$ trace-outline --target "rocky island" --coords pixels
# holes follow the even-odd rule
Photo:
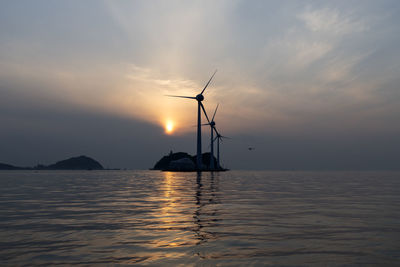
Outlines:
[[[192,156],[187,153],[183,152],[179,152],[173,153],[172,151],[167,155],[162,157],[154,166],[151,170],[174,171],[198,171],[196,167],[196,156]],[[212,170],[210,169],[211,155],[209,152],[202,154],[202,158],[203,164],[202,171],[225,171],[228,170],[221,167]],[[214,162],[214,166],[218,166],[217,161],[215,157],[213,157]]]
[[[82,155],[83,156],[74,157],[64,160],[62,160],[50,165],[45,165],[39,164],[34,167],[19,167],[7,164],[0,163],[0,170],[104,170],[103,166],[97,161],[89,157]]]
[[[2,163],[0,163],[0,170],[16,170],[27,169],[23,167],[19,167],[8,164]]]

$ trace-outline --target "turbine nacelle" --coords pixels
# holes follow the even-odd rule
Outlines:
[[[198,94],[195,98],[196,100],[200,102],[204,100],[204,96],[202,94]]]
[[[216,123],[214,122],[216,121],[211,121],[210,124],[210,126],[214,127]]]

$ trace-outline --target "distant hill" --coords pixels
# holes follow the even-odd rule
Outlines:
[[[104,170],[103,166],[97,161],[89,157],[83,155],[78,157],[73,157],[65,160],[59,161],[54,164],[48,165],[49,166],[43,165],[38,165],[32,168],[26,168],[13,166],[8,164],[0,163],[0,170],[56,170]]]
[[[25,168],[17,167],[12,165],[1,163],[0,164],[0,170],[18,170],[23,169]]]
[[[77,157],[73,157],[65,160],[59,161],[54,164],[45,167],[46,169],[57,170],[102,170],[104,169],[102,165],[97,161],[89,157],[85,156],[81,156]]]

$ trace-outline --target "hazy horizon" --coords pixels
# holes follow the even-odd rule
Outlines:
[[[400,37],[400,3],[396,1],[339,1],[331,2],[309,1],[206,1],[196,2],[174,1],[71,1],[59,2],[39,0],[35,1],[1,1],[0,9],[0,162],[20,166],[48,164],[74,156],[87,155],[110,168],[148,169],[171,150],[196,154],[196,103],[190,100],[169,98],[165,94],[175,94],[193,96],[200,92],[215,69],[217,73],[204,95],[204,104],[209,116],[220,103],[216,119],[217,130],[232,138],[221,145],[222,164],[231,169],[314,170],[399,170],[400,128],[398,121],[400,113],[400,49],[398,45]],[[203,127],[203,152],[209,151],[209,127]],[[166,124],[174,125],[172,132],[166,133]]]

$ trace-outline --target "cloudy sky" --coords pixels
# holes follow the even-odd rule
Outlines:
[[[233,1],[27,1],[9,1],[0,2],[0,162],[33,167],[37,163],[48,164],[72,156],[84,154],[99,160],[105,167],[150,168],[163,155],[171,150],[195,153],[196,101],[164,97],[168,94],[195,95],[202,89],[214,70],[218,71],[212,83],[206,91],[204,105],[211,115],[218,102],[220,107],[216,116],[217,127],[221,133],[232,138],[221,145],[222,161],[229,168],[240,169],[400,169],[400,11],[399,1]],[[209,128],[204,128],[203,150],[208,150]],[[168,121],[175,127],[171,134],[164,131]]]

